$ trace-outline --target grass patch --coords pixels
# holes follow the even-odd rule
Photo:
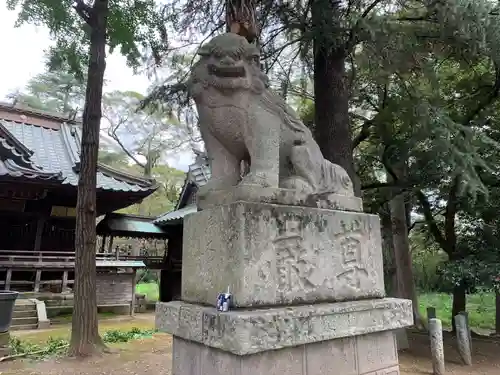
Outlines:
[[[495,295],[491,293],[467,295],[467,310],[469,314],[469,319],[471,328],[477,328],[481,329],[494,330],[495,326]],[[441,293],[427,293],[419,295],[419,309],[423,318],[427,319],[426,307],[435,307],[437,317],[442,320],[443,327],[451,328],[452,302],[452,295]]]
[[[145,294],[147,300],[153,302],[154,302],[158,301],[159,297],[159,288],[157,283],[156,282],[152,282],[150,283],[143,283],[137,284],[136,288],[136,292],[141,294]]]
[[[52,318],[51,319],[51,324],[71,324],[72,319],[72,315],[70,312],[69,314],[65,314],[57,315],[56,317]],[[99,313],[98,316],[99,321],[115,318],[120,315],[110,312],[102,312],[104,313]]]
[[[9,345],[13,355],[28,353],[26,357],[36,359],[40,359],[64,354],[70,344],[67,339],[50,337],[44,343],[35,343],[25,339],[26,338],[21,339],[17,337],[11,337]],[[145,338],[150,338],[155,333],[154,329],[146,329],[146,330],[134,327],[129,330],[123,331],[114,329],[106,331],[102,336],[103,341],[107,344],[126,343],[130,341]]]
[[[48,330],[42,330],[38,332],[26,334],[21,331],[15,331],[11,332],[11,335],[16,338],[20,338],[24,342],[40,345],[46,342],[50,339],[65,340],[69,340],[71,331],[71,325],[65,325],[63,326]],[[105,335],[107,331],[119,330],[120,331],[129,331],[135,328],[142,330],[154,330],[154,321],[143,319],[129,319],[121,321],[99,321],[99,331],[101,335]]]

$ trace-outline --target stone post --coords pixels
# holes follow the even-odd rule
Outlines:
[[[444,355],[443,338],[442,325],[441,320],[432,317],[429,321],[429,329],[430,341],[431,353],[433,368],[433,375],[445,375],[445,364]]]
[[[470,338],[468,328],[467,320],[466,316],[462,314],[458,314],[455,318],[456,331],[458,352],[465,365],[471,365],[472,363],[471,353]]]
[[[184,220],[182,280],[182,300],[156,304],[156,325],[159,330],[173,334],[172,375],[239,375],[262,374],[300,375],[359,375],[400,375],[394,331],[413,324],[411,300],[385,298],[379,217],[362,212],[361,200],[355,197],[331,195],[326,199],[305,199],[292,190],[240,186],[211,197],[210,205],[201,205],[202,211],[187,216]],[[233,296],[233,306],[229,312],[220,312],[215,309],[217,294],[229,289]]]
[[[436,313],[436,309],[433,307],[427,307],[426,312],[427,310],[427,319],[428,323],[429,323],[431,319],[435,319],[437,318]]]

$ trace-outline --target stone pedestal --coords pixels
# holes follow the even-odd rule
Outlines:
[[[184,222],[182,301],[156,304],[156,324],[158,329],[174,335],[172,375],[248,375],[252,374],[309,375],[335,374],[340,375],[399,375],[396,345],[393,331],[412,324],[411,301],[384,297],[383,269],[379,222],[378,217],[362,213],[311,207],[285,205],[279,204],[279,193],[272,203],[233,201],[228,197],[219,205],[207,206],[206,210],[187,216]],[[233,295],[233,309],[228,312],[218,312],[215,308],[217,294],[229,289]],[[315,200],[304,200],[302,204],[314,206]]]

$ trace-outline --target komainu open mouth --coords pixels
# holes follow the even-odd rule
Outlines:
[[[227,78],[228,77],[245,77],[246,74],[245,69],[243,66],[235,66],[223,67],[217,66],[213,64],[209,64],[208,66],[208,70],[209,74],[219,77]]]

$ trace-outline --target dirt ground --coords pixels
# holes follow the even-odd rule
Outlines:
[[[113,374],[136,375],[170,375],[172,339],[169,335],[159,334],[151,338],[111,347],[113,352],[102,357],[84,360],[62,359],[39,362],[21,361],[0,363],[0,375],[109,375]],[[458,354],[454,347],[454,338],[446,334],[445,339],[446,370],[449,375],[500,375],[500,358],[499,343],[475,340],[473,346],[474,353],[473,360],[473,366],[465,367],[461,365]],[[432,368],[429,357],[428,339],[425,335],[417,334],[410,334],[410,341],[411,349],[400,354],[401,375],[421,375],[432,374]]]

